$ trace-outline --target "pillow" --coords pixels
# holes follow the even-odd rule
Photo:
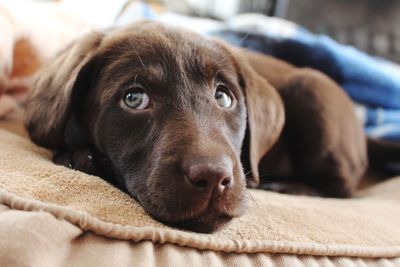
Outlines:
[[[152,246],[151,250],[163,250],[197,255],[199,250],[227,259],[236,256],[259,262],[262,258],[295,257],[302,255],[295,259],[305,264],[305,259],[318,261],[342,259],[361,260],[375,263],[383,258],[394,263],[400,264],[400,176],[361,191],[353,199],[336,199],[286,195],[259,190],[248,190],[248,207],[246,215],[235,219],[224,228],[214,234],[202,234],[184,231],[166,226],[150,217],[136,201],[98,177],[92,176],[53,164],[50,152],[34,145],[27,139],[0,128],[0,205],[0,256],[0,262],[3,254],[8,257],[21,255],[21,251],[32,253],[32,249],[18,249],[18,253],[12,249],[22,239],[27,244],[32,243],[34,250],[39,248],[38,242],[58,239],[72,228],[81,233],[90,235],[87,251],[92,251],[89,258],[97,259],[106,257],[104,250],[96,250],[98,239],[112,240],[112,242],[129,242],[138,246]],[[34,228],[41,240],[36,236],[29,238]],[[53,231],[49,225],[54,221],[58,225]],[[32,219],[19,222],[25,216]],[[80,260],[89,259],[82,254]],[[12,237],[6,237],[12,232]]]

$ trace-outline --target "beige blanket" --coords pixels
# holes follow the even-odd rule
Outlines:
[[[246,215],[234,220],[225,228],[214,234],[199,234],[172,229],[154,220],[131,198],[99,178],[52,164],[50,157],[50,153],[37,147],[26,139],[4,130],[0,129],[0,252],[23,239],[29,248],[39,246],[34,234],[26,238],[26,232],[37,233],[47,231],[54,242],[62,242],[63,235],[76,231],[89,231],[97,236],[134,241],[150,241],[157,244],[166,244],[221,252],[302,254],[324,256],[381,257],[400,257],[400,176],[360,192],[358,197],[351,199],[326,199],[311,197],[290,196],[257,190],[249,190],[249,207]],[[40,211],[39,224],[25,220],[25,224],[18,223],[22,218],[13,211],[19,211]],[[41,229],[40,225],[56,219],[58,229]],[[10,225],[14,227],[19,231],[10,232]]]

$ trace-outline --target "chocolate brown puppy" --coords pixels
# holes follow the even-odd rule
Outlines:
[[[246,205],[245,186],[257,187],[265,174],[297,178],[291,183],[279,182],[278,191],[297,192],[300,183],[313,191],[329,196],[349,196],[356,186],[367,165],[366,140],[361,127],[355,117],[350,100],[335,83],[322,74],[312,70],[295,68],[285,63],[260,55],[230,47],[223,42],[179,29],[152,22],[142,22],[120,29],[114,29],[107,32],[95,32],[76,41],[63,51],[57,58],[45,65],[39,74],[29,99],[26,112],[26,125],[33,142],[55,151],[54,162],[99,176],[125,191],[140,202],[148,213],[164,223],[200,232],[211,232],[243,213]],[[283,174],[280,168],[286,158],[290,164]],[[276,182],[263,186],[275,190]]]

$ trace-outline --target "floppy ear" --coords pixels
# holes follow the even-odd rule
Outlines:
[[[36,77],[32,91],[28,99],[25,115],[25,124],[32,140],[39,145],[52,149],[57,149],[65,146],[65,142],[64,133],[71,110],[73,94],[88,90],[90,86],[90,71],[92,63],[103,37],[103,33],[94,32],[78,40],[60,54],[60,55],[43,67]]]
[[[245,160],[244,165],[248,164],[251,171],[251,176],[247,179],[248,186],[255,187],[259,184],[259,177],[258,166],[261,159],[278,139],[282,131],[284,123],[284,106],[281,98],[275,88],[270,85],[267,80],[256,73],[247,61],[245,55],[239,50],[235,50],[235,54],[238,58],[239,68],[241,72],[243,85],[246,99],[247,115],[247,126],[246,137],[244,141],[244,149],[241,153],[248,153],[242,156]]]

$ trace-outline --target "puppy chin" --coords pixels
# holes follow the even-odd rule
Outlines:
[[[211,233],[216,231],[222,228],[234,218],[241,216],[245,212],[246,202],[242,200],[240,203],[236,202],[235,207],[231,207],[227,209],[222,207],[216,202],[212,203],[205,209],[198,212],[172,213],[168,214],[167,218],[163,217],[158,214],[151,214],[154,218],[170,226],[184,230],[186,230],[203,233]],[[197,208],[192,210],[198,210]]]
[[[203,195],[196,194],[190,190],[183,190],[183,188],[173,188],[169,192],[160,189],[154,190],[150,188],[138,190],[138,186],[128,185],[127,190],[143,207],[153,218],[167,225],[180,229],[204,233],[210,233],[218,230],[224,226],[234,218],[244,214],[247,204],[245,196],[245,178],[240,176],[236,181],[235,185],[223,194],[212,193],[207,197]],[[138,192],[163,192],[163,194],[141,194]]]
[[[211,233],[216,231],[222,228],[234,218],[240,216],[243,212],[240,214],[234,214],[236,215],[226,213],[222,213],[215,211],[208,211],[205,213],[203,213],[194,217],[188,218],[181,221],[169,224],[170,225],[177,228],[201,233]]]

